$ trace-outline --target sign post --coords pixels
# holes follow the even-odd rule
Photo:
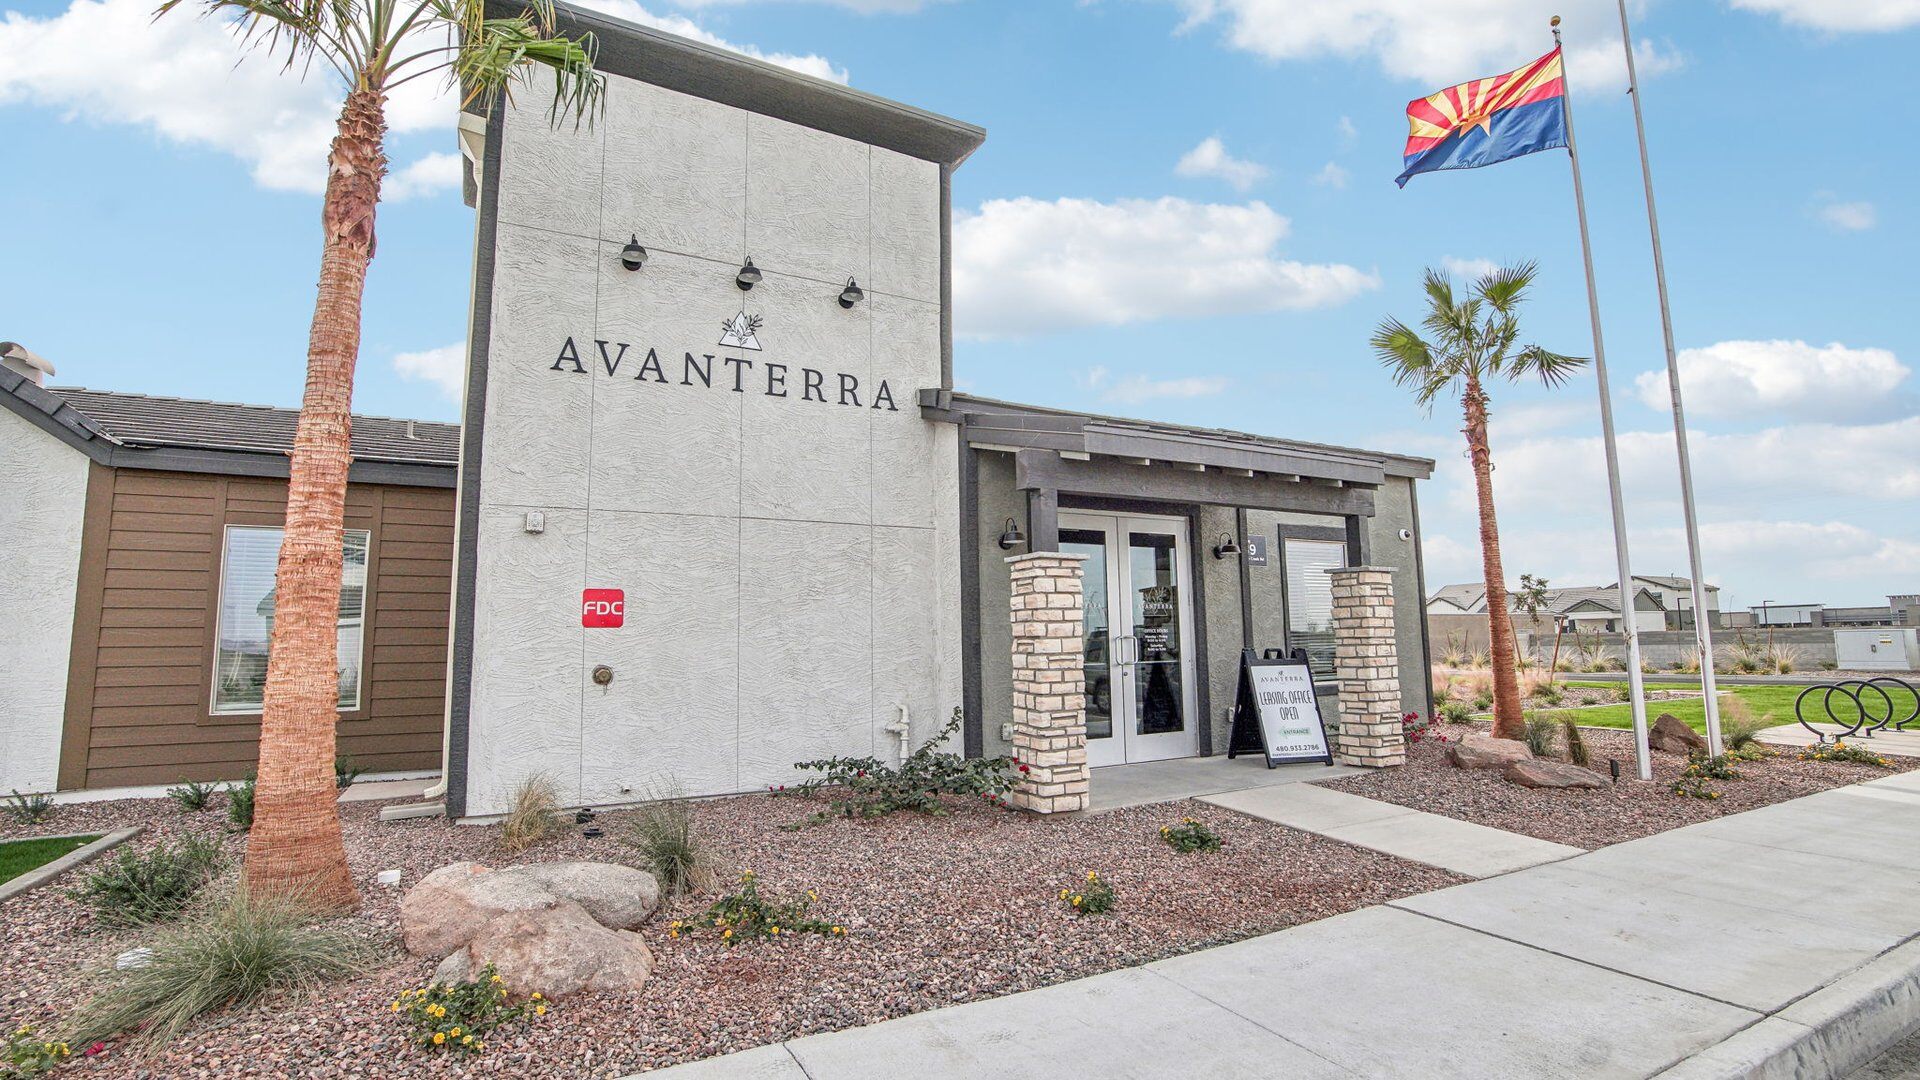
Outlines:
[[[1304,658],[1258,658],[1251,648],[1242,653],[1241,675],[1227,757],[1259,753],[1269,768],[1292,763],[1319,762],[1331,766],[1334,762],[1308,663]]]

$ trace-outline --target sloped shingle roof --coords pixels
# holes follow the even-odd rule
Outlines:
[[[105,435],[124,446],[167,447],[280,454],[291,453],[299,410],[232,403],[50,386],[47,391],[86,417]],[[458,464],[459,425],[357,415],[352,418],[351,451],[356,461],[448,466]]]

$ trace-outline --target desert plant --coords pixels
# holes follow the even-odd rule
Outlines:
[[[183,810],[191,812],[198,812],[206,810],[218,788],[212,783],[191,782],[169,789],[165,794]]]
[[[1549,682],[1540,686],[1535,690],[1534,698],[1544,704],[1551,706],[1558,706],[1564,701],[1564,692],[1558,684]]]
[[[365,768],[356,764],[350,755],[340,755],[335,758],[335,769],[336,787],[341,790],[347,789],[362,775],[366,772]]]
[[[1820,670],[1829,671],[1833,671],[1838,669],[1837,661],[1822,659],[1817,665]]]
[[[54,807],[54,801],[50,795],[39,793],[24,795],[16,789],[1,803],[8,817],[20,824],[30,825],[42,823],[50,816]]]
[[[392,1013],[401,1014],[410,1027],[409,1038],[423,1049],[476,1054],[485,1049],[485,1037],[506,1025],[522,1020],[528,1016],[544,1017],[549,1008],[543,993],[535,992],[517,1002],[512,999],[504,981],[490,962],[471,980],[450,984],[432,983],[423,988],[403,991],[391,1006]]]
[[[140,852],[126,846],[86,875],[81,884],[68,892],[69,897],[89,907],[100,924],[114,928],[145,925],[171,919],[182,912],[207,882],[217,875],[226,863],[223,849],[218,841],[189,837],[176,844],[160,842]]]
[[[1589,749],[1585,743],[1582,730],[1574,716],[1570,714],[1564,714],[1559,717],[1561,737],[1567,751],[1568,760],[1574,765],[1584,768],[1590,765],[1591,757]]]
[[[1689,764],[1683,772],[1683,777],[1697,777],[1704,780],[1731,780],[1740,779],[1741,775],[1735,767],[1727,754],[1709,756],[1702,752],[1696,752],[1690,755]]]
[[[832,937],[845,936],[845,927],[811,917],[809,913],[812,904],[818,901],[818,892],[810,888],[803,898],[785,899],[761,892],[757,876],[750,869],[742,874],[737,888],[712,904],[702,916],[692,921],[676,920],[669,924],[669,937],[674,938],[704,930],[717,930],[723,943],[730,948],[748,939],[776,940],[783,936],[806,933]]]
[[[510,793],[508,810],[502,821],[500,840],[502,848],[510,853],[518,853],[559,832],[561,828],[557,788],[551,778],[543,773],[535,773],[519,781]]]
[[[709,892],[718,886],[715,861],[708,847],[695,829],[693,805],[676,791],[665,791],[634,809],[624,841],[637,851],[642,866],[654,875],[664,895],[670,897]]]
[[[228,799],[227,811],[229,828],[238,832],[248,832],[252,829],[254,818],[256,787],[256,779],[251,774],[238,785],[230,784],[225,789]]]
[[[1457,701],[1448,701],[1441,704],[1439,712],[1445,722],[1451,724],[1463,724],[1471,722],[1473,715],[1473,710],[1465,704]]]
[[[1892,764],[1888,759],[1855,744],[1849,744],[1837,738],[1833,743],[1808,746],[1800,752],[1799,759],[1805,761],[1856,764],[1879,768],[1891,768]]]
[[[63,1041],[51,1041],[36,1037],[31,1027],[22,1025],[6,1038],[4,1060],[0,1060],[0,1080],[25,1080],[51,1072],[71,1056],[69,1044]]]
[[[830,789],[839,792],[827,808],[788,828],[824,823],[835,818],[878,817],[906,809],[936,816],[947,812],[942,796],[974,796],[998,804],[1030,768],[1011,757],[969,758],[936,748],[957,734],[963,721],[963,711],[957,707],[948,723],[895,768],[874,757],[837,757],[795,763],[794,769],[821,773],[819,778],[788,787],[777,786],[772,789],[777,796],[803,796]]]
[[[1631,684],[1621,683],[1612,687],[1610,693],[1613,701],[1623,703],[1631,701],[1632,695]]]
[[[1710,801],[1721,799],[1724,794],[1710,786],[1703,777],[1684,775],[1670,788],[1675,795]]]
[[[1117,905],[1117,894],[1110,884],[1094,871],[1088,871],[1084,882],[1079,889],[1064,888],[1059,891],[1059,899],[1078,916],[1099,915],[1110,911]]]
[[[1160,828],[1160,837],[1178,853],[1210,852],[1219,850],[1223,844],[1220,836],[1204,823],[1195,818],[1187,817],[1177,824]]]
[[[1473,710],[1477,713],[1483,713],[1489,711],[1493,704],[1493,695],[1489,692],[1483,692],[1475,696],[1472,704]]]
[[[241,893],[201,915],[163,930],[153,941],[145,964],[102,971],[97,992],[75,1015],[72,1042],[85,1043],[130,1031],[135,1038],[157,1044],[176,1038],[194,1019],[211,1010],[243,1006],[271,992],[298,991],[326,981],[353,977],[372,965],[372,952],[362,940],[339,930],[316,925],[313,906],[297,895],[250,898]]]
[[[1523,727],[1523,739],[1533,756],[1543,758],[1555,756],[1555,737],[1561,722],[1560,714],[1548,713],[1544,714],[1528,714]]]
[[[1696,649],[1688,649],[1682,655],[1681,659],[1675,663],[1673,670],[1677,673],[1686,674],[1699,674],[1702,670],[1702,661],[1700,651]]]
[[[1744,752],[1759,746],[1757,737],[1759,733],[1772,725],[1772,714],[1756,718],[1744,699],[1735,694],[1721,694],[1719,700],[1719,712],[1723,745],[1728,752]]]

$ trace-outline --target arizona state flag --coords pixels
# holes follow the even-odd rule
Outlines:
[[[1439,170],[1476,168],[1547,149],[1567,146],[1564,75],[1560,48],[1515,71],[1464,83],[1409,103],[1407,109],[1410,131],[1405,153],[1405,171],[1395,181],[1402,187],[1416,174]]]

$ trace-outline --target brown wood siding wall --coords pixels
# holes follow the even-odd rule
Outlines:
[[[287,487],[283,480],[95,468],[90,478],[72,664],[59,778],[63,790],[240,778],[255,767],[259,716],[210,714],[223,535],[226,525],[282,526]],[[450,490],[353,484],[347,494],[345,527],[371,532],[361,708],[340,714],[340,751],[366,770],[438,769],[440,762],[454,522],[454,493]]]

